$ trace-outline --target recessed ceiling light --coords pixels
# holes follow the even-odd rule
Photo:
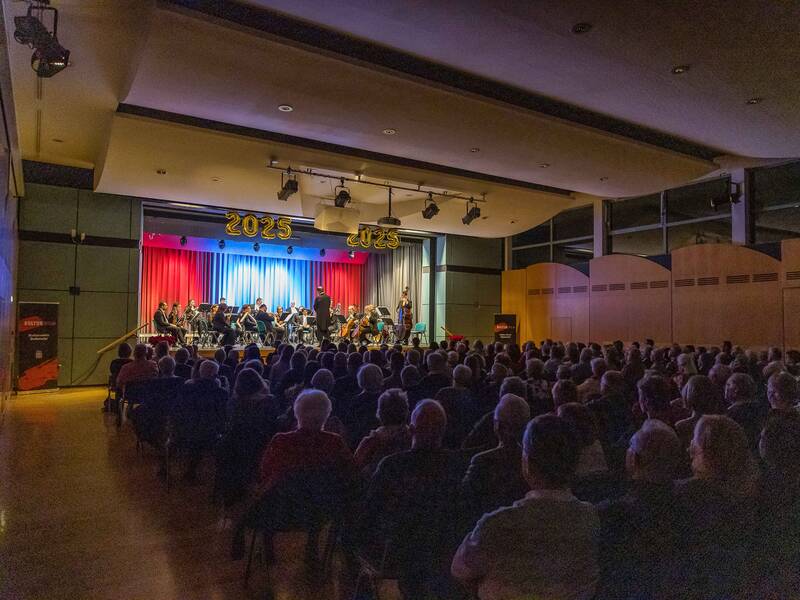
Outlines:
[[[691,69],[689,68],[691,68],[689,64],[683,64],[679,65],[673,66],[671,70],[672,74],[676,75],[685,73]]]
[[[276,166],[278,163],[278,159],[273,157],[271,157],[269,161],[269,165],[272,166]]]
[[[213,177],[210,179],[214,182],[220,182],[223,180],[219,177]]]
[[[51,141],[55,143],[63,143],[64,141],[63,139],[57,138],[52,138],[52,140]]]
[[[385,135],[395,135],[397,132],[397,130],[393,128],[386,128],[382,130],[382,133]]]
[[[475,153],[480,152],[480,148],[476,147],[472,147],[470,150],[471,153]]]
[[[157,174],[162,175],[166,175],[167,173],[168,172],[164,169],[157,169],[156,172]]]
[[[546,168],[550,167],[550,164],[548,163],[540,163],[538,166],[541,168]]]
[[[746,100],[746,104],[751,105],[755,105],[761,103],[764,99],[760,97],[753,97]]]
[[[282,104],[278,106],[278,110],[282,112],[290,112],[294,111],[293,106],[286,104]]]
[[[606,182],[608,179],[607,175],[599,178],[600,182]]]
[[[572,27],[572,32],[575,34],[581,34],[589,32],[592,28],[592,24],[585,22],[579,22]]]

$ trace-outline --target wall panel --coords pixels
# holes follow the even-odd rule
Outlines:
[[[672,253],[673,338],[677,343],[719,344],[724,340],[730,340],[737,344],[750,347],[766,347],[774,344],[783,345],[783,320],[780,276],[782,263],[770,256],[748,248],[725,244],[706,244],[681,248]]]
[[[601,343],[618,339],[628,342],[652,338],[658,343],[669,343],[671,339],[671,319],[670,270],[650,260],[636,256],[618,254],[595,258],[590,263],[590,287],[591,297],[590,306],[591,340]]]
[[[526,314],[522,321],[521,340],[534,340],[538,342],[546,338],[561,339],[566,342],[565,335],[574,339],[587,339],[589,334],[589,278],[579,271],[569,266],[552,263],[542,263],[526,267]]]

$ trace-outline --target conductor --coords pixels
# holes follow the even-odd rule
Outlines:
[[[323,286],[318,286],[317,289],[318,294],[314,301],[313,308],[316,316],[317,336],[319,342],[329,337],[329,328],[331,319],[330,315],[331,299],[324,291]]]

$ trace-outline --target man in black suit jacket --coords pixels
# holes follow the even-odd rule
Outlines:
[[[330,313],[331,299],[324,291],[323,287],[321,285],[317,289],[318,294],[314,302],[313,308],[316,316],[317,337],[320,342],[324,339],[328,339],[329,335],[329,329],[331,318]]]
[[[227,320],[225,312],[229,309],[226,304],[220,304],[217,311],[214,315],[212,321],[213,329],[218,332],[224,334],[220,344],[224,346],[233,345],[236,343],[236,334],[234,329],[230,325]]]
[[[530,418],[530,409],[526,399],[510,393],[503,396],[494,411],[494,430],[499,442],[495,448],[476,454],[472,459],[461,486],[462,495],[465,500],[470,529],[482,515],[504,506],[510,506],[516,501],[522,499],[529,490],[522,473],[522,455],[521,442],[526,425]]]
[[[166,313],[167,303],[163,301],[161,301],[153,317],[153,321],[157,332],[159,333],[173,336],[180,345],[185,345],[185,330],[179,326],[170,324]]]

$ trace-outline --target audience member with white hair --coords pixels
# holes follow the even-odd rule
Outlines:
[[[578,400],[583,403],[587,402],[602,395],[601,390],[601,379],[607,370],[607,364],[604,358],[593,358],[590,363],[591,369],[591,375],[578,385]]]
[[[530,417],[530,409],[527,402],[521,397],[513,394],[504,394],[493,412],[494,431],[498,442],[496,447],[473,456],[462,484],[462,495],[466,502],[471,515],[477,517],[503,506],[508,506],[523,497],[527,491],[527,484],[522,476],[521,465],[521,446],[522,436]]]
[[[797,383],[794,377],[787,372],[782,370],[776,372],[769,377],[767,384],[767,398],[773,412],[797,412]]]
[[[447,415],[447,429],[444,442],[445,448],[458,449],[466,438],[479,415],[477,405],[472,396],[469,388],[472,375],[471,369],[464,364],[457,364],[453,370],[453,385],[439,389],[434,399],[444,408]]]

